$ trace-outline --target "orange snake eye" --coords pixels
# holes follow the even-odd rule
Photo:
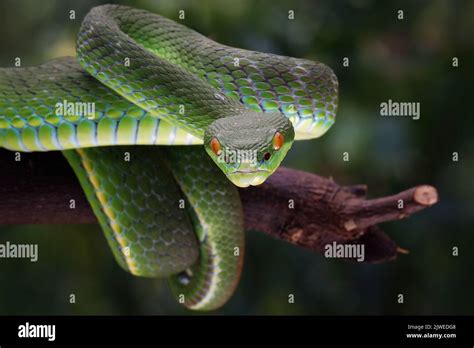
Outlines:
[[[221,150],[221,146],[217,138],[213,138],[211,141],[210,145],[212,150],[214,154],[218,156],[220,155],[222,151]]]
[[[281,133],[277,132],[276,132],[273,138],[273,146],[274,150],[279,150],[282,146],[284,142],[284,137]]]

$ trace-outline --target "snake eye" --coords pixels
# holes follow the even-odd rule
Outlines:
[[[211,141],[210,145],[212,150],[214,154],[218,156],[222,153],[221,146],[217,138],[213,138]]]
[[[273,146],[274,150],[279,150],[282,146],[284,142],[284,137],[281,133],[277,132],[276,132],[273,138]]]
[[[266,152],[263,157],[264,160],[267,161],[271,158],[271,154],[270,152]]]

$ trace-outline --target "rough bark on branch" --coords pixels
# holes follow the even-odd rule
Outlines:
[[[377,224],[388,221],[403,219],[438,202],[438,196],[435,188],[427,185],[417,186],[394,195],[375,199],[364,199],[367,189],[366,185],[341,186],[331,179],[300,171],[281,167],[266,183],[257,187],[239,189],[244,208],[246,228],[263,232],[296,245],[322,253],[326,244],[335,243],[365,244],[365,262],[379,262],[393,259],[401,252],[405,252],[380,230]],[[0,149],[0,224],[67,224],[98,223],[72,170],[59,152],[21,154],[21,161],[15,161],[13,152]],[[69,209],[70,199],[75,199],[75,209]],[[398,207],[402,200],[403,208]]]

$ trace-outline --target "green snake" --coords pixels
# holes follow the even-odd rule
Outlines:
[[[124,6],[104,5],[92,9],[83,20],[76,44],[77,57],[57,58],[37,67],[0,69],[0,147],[21,152],[61,150],[75,171],[118,263],[133,275],[148,277],[168,277],[171,289],[178,301],[191,309],[212,310],[224,304],[230,297],[238,284],[244,257],[244,219],[237,186],[259,185],[276,170],[295,140],[316,138],[324,134],[334,123],[337,106],[338,86],[335,74],[324,63],[234,48],[217,43],[182,25],[158,15]],[[198,145],[202,146],[152,146],[157,145]]]

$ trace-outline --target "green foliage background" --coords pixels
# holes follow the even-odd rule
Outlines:
[[[396,261],[377,265],[364,265],[329,259],[255,232],[248,233],[246,261],[241,283],[233,299],[217,313],[234,314],[473,314],[474,229],[473,186],[474,155],[472,87],[473,83],[474,1],[398,1],[386,2],[371,0],[338,1],[210,0],[201,1],[141,0],[116,2],[146,9],[177,20],[180,8],[187,12],[184,24],[226,45],[322,61],[334,69],[340,81],[340,105],[335,126],[321,139],[296,143],[283,165],[334,177],[341,184],[368,183],[371,197],[390,194],[418,184],[432,184],[438,188],[442,200],[439,204],[407,220],[384,224],[383,229],[403,247],[410,250],[410,255],[401,255]],[[167,288],[166,281],[135,278],[122,271],[116,263],[98,226],[0,226],[0,242],[39,243],[39,262],[32,263],[21,260],[0,260],[0,314],[190,314],[175,302]],[[35,65],[57,56],[74,55],[75,36],[86,12],[102,1],[9,0],[0,2],[0,65],[12,66],[15,57],[22,57],[23,65]],[[406,118],[384,118],[379,116],[379,104],[388,100],[421,102],[421,119],[417,121]],[[342,67],[342,57],[350,57],[350,68]],[[396,295],[404,293],[405,304],[397,304]],[[342,154],[347,150],[350,154],[350,162],[342,162]],[[287,20],[288,10],[295,10],[295,21]],[[295,294],[295,304],[287,304],[288,293]],[[459,68],[452,68],[452,57],[459,57]],[[71,8],[77,12],[76,21],[68,18]],[[460,160],[456,163],[451,160],[453,151],[458,152]],[[70,293],[76,294],[76,304],[68,303]],[[404,10],[404,20],[397,20],[398,9]],[[453,246],[459,247],[459,257],[452,257]]]

